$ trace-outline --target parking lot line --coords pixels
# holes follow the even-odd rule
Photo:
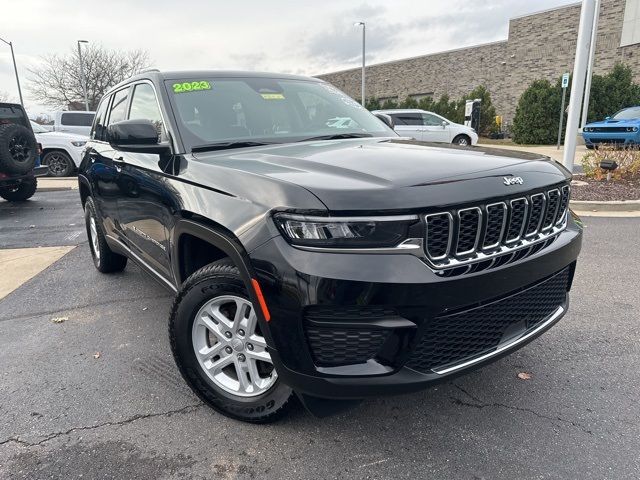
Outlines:
[[[54,247],[25,248],[15,249],[8,249],[0,250],[0,300],[30,279],[54,263],[74,248],[74,246],[58,246]]]

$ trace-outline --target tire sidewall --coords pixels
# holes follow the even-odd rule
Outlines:
[[[31,171],[35,165],[37,145],[34,135],[29,129],[21,125],[14,124],[0,126],[0,170],[7,172],[5,173],[25,174]],[[10,140],[19,135],[23,135],[28,142],[29,152],[29,158],[23,162],[18,162],[13,159],[9,149]]]
[[[241,279],[228,274],[205,277],[189,287],[182,293],[178,304],[172,313],[170,332],[174,356],[184,378],[201,398],[215,409],[229,416],[246,421],[261,422],[272,413],[277,412],[287,401],[291,395],[291,389],[278,379],[268,391],[260,395],[252,397],[243,397],[235,396],[218,387],[205,373],[197,360],[192,341],[192,330],[196,315],[202,306],[213,298],[224,295],[235,295],[248,299],[247,289]]]
[[[92,198],[88,196],[85,206],[85,225],[89,242],[89,246],[91,253],[92,258],[96,269],[101,270],[101,266],[100,262],[104,256],[102,250],[100,253],[100,258],[96,257],[92,241],[92,235],[90,227],[90,220],[93,215],[94,220],[96,223],[96,230],[99,237],[101,233],[100,227],[95,210],[95,207]],[[101,249],[101,240],[102,239],[98,238],[98,248]]]

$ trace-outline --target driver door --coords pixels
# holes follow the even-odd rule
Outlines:
[[[429,113],[422,113],[423,127],[423,140],[429,142],[451,143],[450,134],[450,123],[439,116]]]

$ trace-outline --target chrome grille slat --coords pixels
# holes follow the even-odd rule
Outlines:
[[[472,208],[462,209],[457,212],[458,234],[456,249],[456,255],[461,256],[467,255],[476,251],[478,244],[481,231],[482,212],[477,206]]]
[[[509,224],[505,241],[506,244],[517,242],[522,237],[527,220],[528,206],[528,200],[523,197],[514,199],[509,202],[510,207]]]
[[[499,267],[535,254],[555,240],[556,236],[566,227],[570,192],[568,184],[544,191],[538,191],[515,198],[503,201],[428,214],[424,217],[426,222],[425,261],[439,274],[454,276]]]

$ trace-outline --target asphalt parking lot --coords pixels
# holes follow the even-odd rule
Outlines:
[[[587,218],[583,251],[574,283],[570,313],[550,331],[515,354],[447,384],[415,394],[367,401],[354,410],[320,421],[299,408],[281,423],[256,427],[228,419],[203,406],[184,384],[171,357],[165,329],[172,297],[131,263],[123,273],[110,276],[100,275],[91,264],[77,191],[41,192],[25,205],[16,206],[0,201],[0,249],[32,247],[76,246],[59,260],[0,300],[0,479],[218,478],[223,479],[268,478],[285,479],[372,478],[513,479],[517,478],[608,479],[640,478],[640,252],[638,245],[640,218]],[[528,381],[518,378],[520,372],[532,374]]]

